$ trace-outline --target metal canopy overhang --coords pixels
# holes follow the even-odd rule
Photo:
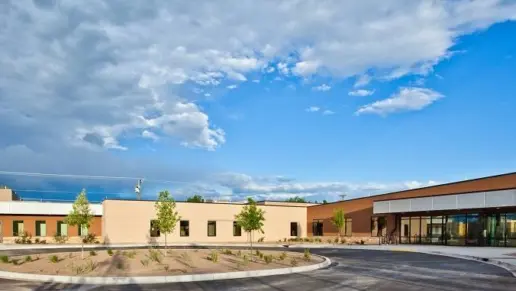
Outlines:
[[[469,209],[500,207],[507,207],[516,206],[516,189],[469,193],[435,196],[378,201],[373,203],[373,214],[397,213],[408,212],[433,211]]]

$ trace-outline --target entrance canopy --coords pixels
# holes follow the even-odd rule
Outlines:
[[[376,214],[429,211],[449,210],[470,209],[497,207],[505,207],[516,206],[516,189],[510,189],[508,190],[503,190],[484,192],[468,193],[447,195],[400,199],[379,201],[373,202],[373,213]]]

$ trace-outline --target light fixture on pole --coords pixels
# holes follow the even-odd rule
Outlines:
[[[143,181],[143,179],[139,179],[135,187],[135,189],[134,189],[136,194],[137,200],[141,200],[141,188]]]
[[[347,195],[348,194],[341,194],[339,195],[341,199],[339,200],[343,201]]]

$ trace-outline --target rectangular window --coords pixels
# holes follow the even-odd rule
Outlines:
[[[297,237],[298,235],[298,223],[296,222],[291,222],[290,225],[290,236]]]
[[[312,230],[313,236],[323,236],[323,221],[321,220],[314,220],[312,223]]]
[[[235,221],[233,221],[233,236],[241,236],[241,226]]]
[[[346,218],[345,221],[345,236],[347,237],[351,237],[352,235],[352,219],[350,218]]]
[[[68,225],[62,221],[57,221],[57,234],[60,236],[68,236]]]
[[[46,222],[44,221],[36,221],[35,224],[35,232],[37,237],[45,237],[46,235]]]
[[[216,236],[216,221],[208,221],[207,228],[207,234],[209,237],[213,237]]]
[[[84,236],[88,235],[88,227],[85,225],[82,225],[78,226],[78,232],[79,236]]]
[[[23,234],[24,230],[24,225],[23,221],[22,221],[17,220],[13,221],[13,236],[21,236]]]
[[[183,237],[189,237],[189,221],[185,220],[181,220],[180,223],[180,236]]]
[[[160,232],[157,220],[151,220],[150,223],[150,237],[160,237]]]

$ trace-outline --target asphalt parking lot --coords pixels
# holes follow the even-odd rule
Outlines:
[[[409,252],[401,252],[340,249],[312,249],[312,253],[327,256],[332,260],[333,264],[328,268],[306,273],[265,277],[203,282],[181,283],[149,285],[109,286],[80,286],[46,283],[23,282],[0,280],[0,289],[5,290],[244,290],[248,291],[257,290],[293,290],[297,291],[310,290],[447,290],[480,290],[484,291],[493,290],[516,290],[516,279],[506,270],[495,266],[478,262],[446,257]]]

